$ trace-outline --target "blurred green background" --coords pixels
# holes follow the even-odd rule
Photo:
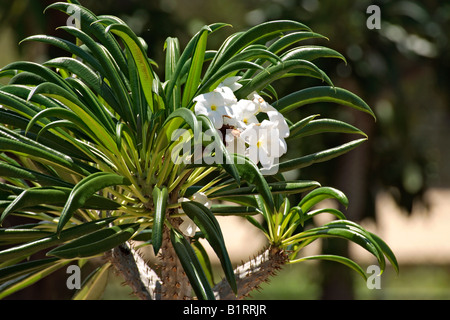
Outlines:
[[[344,109],[318,105],[298,112],[297,118],[316,112],[324,116],[332,114],[361,128],[369,135],[369,142],[344,157],[294,173],[299,179],[313,179],[346,192],[351,204],[347,212],[348,219],[371,225],[391,246],[398,256],[401,270],[398,276],[390,269],[382,276],[381,290],[368,290],[365,282],[352,272],[333,263],[290,265],[253,297],[263,299],[450,299],[450,236],[444,232],[450,227],[450,203],[445,201],[450,194],[450,113],[449,102],[450,74],[450,1],[426,0],[422,1],[278,0],[121,0],[79,0],[95,13],[118,15],[149,43],[149,56],[162,66],[164,40],[170,36],[179,38],[182,46],[205,24],[225,21],[233,26],[214,35],[207,45],[215,50],[229,34],[273,19],[291,19],[301,21],[330,40],[311,43],[328,46],[340,52],[347,58],[348,64],[335,60],[320,61],[319,66],[327,72],[336,85],[355,92],[371,106],[377,115],[377,123],[364,115]],[[26,36],[43,33],[65,36],[55,28],[66,23],[68,17],[54,11],[42,12],[51,0],[0,0],[0,66],[19,59],[41,62],[63,53],[39,44],[17,45]],[[64,299],[71,296],[64,289],[66,275],[62,272],[50,281],[46,280],[12,298]],[[313,137],[300,142],[293,152],[307,153],[341,142],[345,137],[333,135]],[[282,80],[277,87],[279,97],[307,85],[320,85],[310,80]],[[126,287],[120,286],[121,279],[113,276],[113,281],[105,294],[104,299],[131,298]],[[370,5],[378,5],[381,13],[381,29],[369,29],[365,23],[370,16],[366,11]],[[322,243],[321,252],[356,254],[344,242]]]

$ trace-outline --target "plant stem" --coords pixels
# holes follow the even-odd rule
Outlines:
[[[265,282],[268,282],[270,277],[275,275],[277,271],[281,269],[284,264],[288,261],[288,257],[284,251],[277,247],[271,246],[249,261],[243,264],[234,270],[236,277],[238,290],[238,294],[236,297],[225,278],[213,288],[217,300],[231,300],[242,299],[249,296],[250,292],[256,289],[258,290],[260,285]]]
[[[112,264],[117,272],[123,276],[126,284],[128,284],[133,290],[133,294],[143,300],[159,300],[160,296],[158,292],[160,291],[161,282],[157,274],[147,264],[137,251],[133,247],[130,243],[126,242],[120,246],[108,252],[105,256]]]

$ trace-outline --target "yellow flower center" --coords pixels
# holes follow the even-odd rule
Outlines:
[[[211,109],[212,111],[216,111],[217,110],[217,106],[215,105],[211,105]]]

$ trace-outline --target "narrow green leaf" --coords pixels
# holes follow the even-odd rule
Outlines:
[[[28,228],[15,226],[14,228],[4,228],[0,229],[0,243],[12,243],[32,241],[53,234],[53,233],[48,231],[44,231],[37,229]],[[4,251],[0,251],[0,259],[1,261],[2,252]]]
[[[329,78],[326,77],[326,74],[315,65],[309,61],[297,59],[292,60],[288,60],[276,65],[270,67],[259,73],[246,84],[241,88],[234,93],[238,99],[245,98],[255,91],[261,91],[273,82],[279,79],[284,75],[291,71],[307,70],[307,71],[311,72],[324,81],[330,82]]]
[[[193,241],[192,244],[193,248],[200,263],[203,269],[211,287],[215,286],[214,275],[212,265],[207,252],[204,248],[200,241]]]
[[[168,191],[166,187],[161,188],[161,189],[155,186],[152,194],[153,196],[154,210],[155,208],[154,220],[152,230],[152,245],[156,256],[162,244],[164,222],[166,214],[167,201],[168,197]]]
[[[63,206],[66,202],[72,190],[71,188],[57,187],[34,187],[26,190],[19,195],[3,212],[0,219],[0,224],[2,224],[5,218],[11,213],[15,212],[24,208],[33,207],[37,205],[50,205]],[[86,200],[82,208],[86,208],[100,210],[116,210],[120,205],[112,200],[97,195],[93,195]]]
[[[312,207],[325,199],[335,199],[339,201],[343,206],[347,207],[349,202],[345,194],[341,191],[334,188],[328,187],[320,187],[310,192],[302,198],[298,205],[300,206],[303,212],[307,213]]]
[[[326,37],[320,34],[312,32],[305,31],[301,31],[299,32],[293,32],[286,35],[277,40],[272,44],[269,46],[268,50],[273,53],[277,54],[295,43],[301,41],[316,38],[328,39]]]
[[[220,216],[239,215],[255,215],[261,212],[255,207],[246,206],[226,205],[212,205],[211,209],[210,209],[212,213],[216,216]]]
[[[354,108],[361,111],[369,114],[375,119],[375,115],[369,106],[359,97],[353,93],[343,88],[324,86],[320,86],[318,87],[313,87],[304,89],[290,94],[282,98],[272,105],[284,114],[304,105],[321,102],[326,102],[335,103]]]
[[[174,38],[168,37],[165,43],[166,56],[165,65],[165,81],[167,82],[173,79],[180,56],[180,46],[178,38]],[[172,104],[169,110],[175,110],[181,103],[181,96],[180,79],[176,79],[178,80],[173,82],[174,84],[172,92],[167,93],[171,98]]]
[[[322,151],[312,154],[298,158],[281,162],[278,166],[278,172],[284,172],[296,169],[299,169],[307,167],[317,163],[325,162],[342,155],[354,149],[360,145],[368,139],[359,139],[344,144],[340,146]]]
[[[64,259],[86,258],[96,256],[114,248],[128,240],[132,237],[139,227],[139,224],[128,224],[115,226],[100,230],[81,237],[66,244],[57,247],[46,254],[48,256],[53,256]]]
[[[282,61],[286,61],[294,59],[301,59],[309,61],[312,61],[319,58],[337,58],[342,60],[346,63],[346,60],[344,56],[338,52],[334,50],[327,47],[319,46],[304,46],[292,49],[287,52],[281,56]]]
[[[85,50],[71,42],[60,38],[47,35],[34,35],[29,37],[28,37],[21,41],[21,42],[33,41],[40,42],[51,45],[64,50],[70,53],[76,57],[80,58],[87,63],[92,66],[92,69],[97,71],[103,75],[105,74],[102,66],[97,59],[96,59],[89,53]]]
[[[14,62],[9,64],[0,70],[2,72],[8,70],[17,70],[26,71],[32,73],[37,74],[45,79],[49,82],[63,89],[73,93],[71,87],[67,84],[63,78],[54,72],[50,69],[40,64],[32,62],[23,61]]]
[[[372,238],[379,246],[386,257],[390,262],[398,275],[399,271],[399,265],[395,255],[388,245],[387,245],[385,241],[380,238],[380,237],[373,233],[369,232]]]
[[[155,110],[153,99],[153,94],[152,90],[153,86],[153,72],[149,63],[148,57],[146,55],[141,43],[137,37],[128,26],[121,24],[113,24],[115,25],[110,25],[106,28],[106,32],[111,32],[115,34],[121,38],[127,46],[133,57],[135,63],[137,67],[138,73],[140,77],[142,89],[143,89],[147,102],[151,111],[154,112]]]
[[[23,264],[0,269],[0,282],[4,282],[0,287],[0,300],[35,283],[45,277],[61,268],[71,262],[69,261],[59,261],[53,258],[51,259],[47,259],[23,263]],[[8,278],[12,281],[5,282]]]
[[[227,280],[235,293],[237,293],[237,287],[234,272],[225,244],[222,232],[220,226],[213,213],[208,208],[196,202],[182,202],[183,211],[187,214],[189,218],[193,220],[203,233],[205,237],[219,258]]]
[[[108,283],[109,269],[112,265],[109,263],[105,263],[92,272],[85,281],[82,286],[80,290],[74,295],[73,300],[100,300],[103,294]]]
[[[38,252],[71,240],[91,233],[99,230],[107,226],[117,218],[108,218],[96,221],[87,222],[80,225],[68,228],[62,231],[59,235],[55,234],[52,234],[45,237],[0,251],[0,262],[3,262],[13,258],[22,257],[24,258]],[[21,241],[26,241],[25,236]]]
[[[79,14],[81,31],[91,34],[98,39],[114,59],[122,72],[126,73],[126,60],[120,46],[114,37],[107,33],[104,26],[94,22],[98,21],[98,17],[86,8],[78,4],[61,2],[57,2],[48,6],[45,10],[54,9],[67,13],[69,15],[73,15],[75,11]]]
[[[182,106],[186,108],[194,97],[200,82],[201,73],[202,73],[205,54],[208,34],[212,30],[206,25],[200,32],[200,34],[197,40],[192,58],[187,80],[184,89],[182,100]]]
[[[358,274],[362,276],[364,280],[367,280],[367,276],[363,269],[355,262],[352,260],[348,258],[340,256],[334,255],[313,255],[315,256],[311,256],[303,257],[289,262],[291,263],[295,263],[310,260],[324,260],[337,262],[343,264],[357,272]]]
[[[279,181],[281,182],[268,183],[267,186],[269,191],[273,194],[296,194],[304,192],[320,186],[319,182],[313,181]],[[252,185],[247,187],[239,187],[238,189],[236,185],[232,185],[229,187],[227,187],[215,192],[211,193],[210,196],[211,199],[216,198],[220,198],[226,196],[244,196],[261,194],[260,189],[256,185]]]
[[[0,176],[6,178],[6,177],[23,179],[33,181],[40,184],[44,186],[67,187],[71,187],[72,185],[56,177],[53,177],[33,170],[13,165],[2,162],[0,162]]]
[[[49,259],[44,259],[29,261],[24,262],[13,265],[0,268],[0,283],[4,283],[8,281],[14,280],[16,278],[24,276],[33,272],[39,271],[47,267],[55,264],[59,259],[57,258],[47,258]]]
[[[74,211],[84,206],[87,200],[96,192],[105,188],[120,185],[130,185],[131,183],[128,179],[113,173],[99,172],[88,176],[82,180],[73,188],[65,205],[61,213],[57,229],[58,234],[70,219]]]
[[[205,77],[208,77],[219,69],[227,61],[235,55],[251,44],[255,43],[262,40],[268,41],[283,32],[298,31],[302,30],[311,31],[306,25],[295,21],[285,20],[278,20],[276,21],[271,21],[263,23],[251,28],[247,31],[238,34],[224,46],[219,51],[216,57],[212,62],[206,73]]]
[[[201,121],[203,129],[203,132],[207,132],[212,135],[216,153],[219,152],[221,153],[222,157],[221,165],[226,172],[230,174],[231,177],[235,179],[238,184],[240,184],[240,175],[237,168],[236,163],[229,153],[224,144],[218,132],[215,128],[211,121],[207,116],[203,115],[198,115],[197,119]]]
[[[301,129],[295,131],[295,133],[291,133],[287,140],[305,137],[317,134],[326,133],[340,133],[355,134],[362,135],[367,138],[367,136],[364,132],[357,128],[345,122],[333,119],[320,119],[311,121],[307,124]]]
[[[65,155],[62,155],[53,150],[51,151],[47,149],[50,149],[41,144],[33,143],[35,145],[30,145],[23,142],[5,138],[0,136],[0,150],[6,152],[10,152],[18,155],[22,155],[29,158],[36,159],[41,162],[59,166],[65,169],[68,169],[77,174],[85,174],[86,172],[75,164],[73,160],[69,157]]]
[[[243,156],[238,154],[234,154],[236,166],[237,169],[241,178],[251,184],[255,185],[258,191],[263,198],[269,210],[273,212],[274,208],[274,203],[271,191],[269,186],[267,182],[256,165],[252,161],[247,158]]]
[[[177,231],[172,228],[170,234],[172,245],[173,243],[174,248],[193,289],[196,294],[198,299],[205,300],[215,300],[215,296],[209,284],[208,279],[194,251],[188,241]]]

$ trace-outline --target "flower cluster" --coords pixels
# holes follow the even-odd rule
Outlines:
[[[268,169],[272,167],[281,156],[287,152],[287,145],[285,140],[289,135],[289,127],[283,115],[267,102],[257,93],[253,93],[245,99],[237,99],[234,92],[243,86],[238,83],[241,77],[230,77],[220,84],[214,91],[197,96],[194,100],[196,103],[194,112],[198,115],[206,115],[211,121],[216,129],[220,130],[224,135],[224,141],[229,152],[244,155],[250,159],[256,164],[261,164],[263,168]]]

